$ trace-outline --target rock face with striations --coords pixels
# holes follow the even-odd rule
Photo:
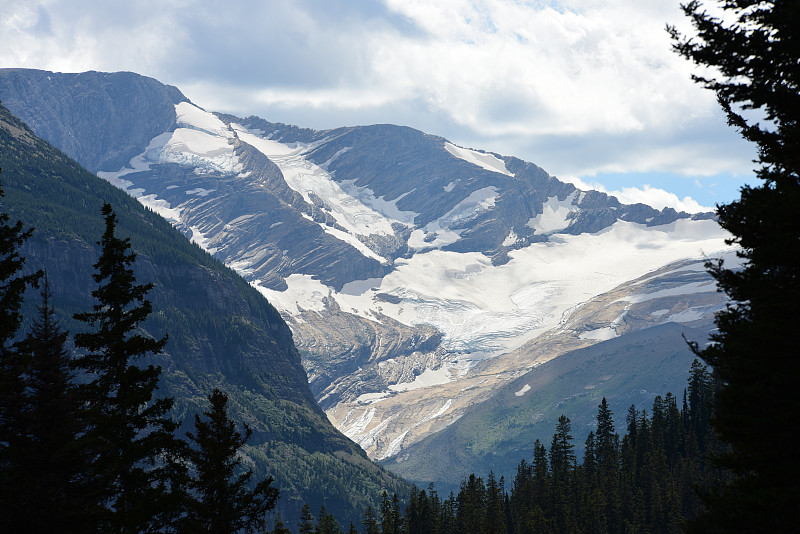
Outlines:
[[[37,134],[92,171],[118,169],[144,150],[152,138],[175,126],[175,104],[187,100],[176,87],[164,85],[154,79],[127,72],[112,73],[90,72],[79,74],[66,74],[24,69],[4,69],[0,81],[0,98],[4,105],[31,127]]]

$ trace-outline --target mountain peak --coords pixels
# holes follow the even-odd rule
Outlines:
[[[136,117],[118,112],[119,123],[141,133],[135,147],[115,134],[110,137],[128,148],[129,159],[98,173],[162,215],[197,244],[234,269],[282,312],[301,351],[312,390],[330,419],[378,459],[396,454],[409,444],[459,417],[463,407],[485,399],[503,380],[480,376],[487,368],[498,369],[503,377],[534,356],[513,360],[526,347],[553,336],[587,303],[673,262],[701,257],[725,249],[725,234],[707,214],[693,215],[639,204],[627,205],[603,192],[581,190],[548,174],[534,163],[459,145],[408,127],[381,124],[318,131],[270,122],[262,118],[210,113],[185,101],[166,98],[167,90],[146,89],[120,78],[115,91],[102,84],[82,88],[95,99],[113,91],[140,100],[155,98],[160,106],[142,108]],[[70,111],[33,131],[70,131],[81,128],[83,113],[69,87],[60,98],[41,98],[44,89],[19,93],[0,71],[0,98],[14,98],[24,110],[63,106]],[[575,327],[558,347],[547,347],[554,354],[597,341],[619,330],[625,316],[616,304],[603,323]],[[660,315],[648,315],[639,327],[658,325]],[[694,317],[677,308],[668,317]],[[34,75],[26,84],[45,84]],[[487,392],[478,386],[485,377]]]

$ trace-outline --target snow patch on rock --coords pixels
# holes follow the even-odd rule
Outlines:
[[[200,188],[196,188],[191,190],[187,190],[186,193],[188,195],[195,195],[200,197],[204,197],[210,194],[211,193],[216,191],[215,189],[207,190],[209,189]]]
[[[487,170],[514,177],[514,174],[508,171],[503,161],[494,155],[460,147],[446,141],[444,147],[449,153],[455,157]]]
[[[408,247],[418,250],[441,248],[456,242],[464,230],[452,227],[494,207],[498,192],[496,187],[490,186],[475,191],[468,196],[441,217],[428,223],[424,228],[414,230],[408,240]]]
[[[399,453],[402,448],[402,443],[409,431],[410,430],[406,430],[394,439],[390,444],[385,451],[377,460],[382,460],[395,455],[395,454]]]
[[[626,296],[619,300],[632,303],[639,303],[654,299],[667,297],[701,293],[716,292],[717,290],[716,282],[712,280],[710,281],[696,282],[679,285],[675,287],[646,293],[639,293]]]
[[[156,198],[154,194],[137,196],[137,200],[144,206],[149,208],[171,222],[179,222],[181,209],[179,208],[171,208],[170,203],[165,200]]]
[[[132,173],[150,171],[151,164],[159,162],[159,156],[164,146],[172,136],[172,132],[165,132],[153,138],[149,143],[144,152],[132,158],[127,165],[117,171],[111,172],[101,171],[97,173],[98,177],[105,179],[120,189],[126,190],[134,184],[127,180],[122,179],[121,177]]]
[[[530,391],[531,388],[529,384],[525,384],[519,391],[515,392],[515,396],[520,397],[522,396],[529,391]]]
[[[560,201],[557,196],[549,197],[548,201],[542,205],[542,212],[529,220],[526,226],[534,229],[534,233],[547,234],[553,233],[564,229],[568,227],[570,223],[569,216],[573,210],[576,193],[573,193],[564,200]]]
[[[416,376],[412,382],[389,385],[388,389],[395,392],[406,391],[434,386],[447,383],[451,381],[451,374],[449,369],[444,365],[437,370],[427,369],[421,374]]]
[[[502,246],[506,246],[506,247],[514,245],[519,239],[519,238],[512,228],[509,233],[507,237],[503,240]]]
[[[201,248],[209,253],[213,255],[217,252],[217,248],[209,247],[208,245],[209,239],[202,233],[198,227],[193,226],[189,228],[191,229],[192,234],[190,238],[191,242],[197,244]],[[229,266],[241,274],[242,269],[236,267],[241,267],[240,265],[236,266],[232,264]]]
[[[582,332],[579,336],[580,339],[588,340],[603,341],[609,340],[614,338],[618,336],[615,327],[603,327],[601,328]]]
[[[406,226],[413,227],[415,218],[419,215],[417,212],[400,210],[397,206],[398,202],[413,191],[409,191],[399,196],[393,200],[385,200],[385,196],[375,197],[373,192],[369,187],[355,185],[356,180],[346,180],[338,183],[344,192],[354,198],[383,215],[391,221],[398,222]]]
[[[313,279],[310,275],[298,274],[292,274],[284,280],[288,287],[286,291],[278,291],[262,287],[258,281],[251,284],[274,306],[280,310],[295,316],[305,310],[312,311],[322,311],[326,308],[323,300],[333,291],[318,280]]]

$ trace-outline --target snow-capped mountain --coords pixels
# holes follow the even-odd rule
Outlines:
[[[662,323],[704,324],[725,302],[700,266],[703,258],[725,250],[724,233],[708,214],[693,215],[622,203],[598,191],[583,191],[522,160],[458,146],[442,138],[400,126],[380,125],[317,131],[206,111],[173,89],[118,74],[65,75],[16,70],[0,72],[0,99],[38,133],[60,146],[103,178],[124,189],[181,229],[190,239],[238,271],[284,314],[302,354],[313,392],[333,423],[377,459],[386,459],[462,416],[473,405],[492,396],[502,385],[543,362],[571,350]],[[99,131],[82,114],[75,87],[111,108],[139,137],[127,138],[120,132]],[[694,261],[679,268],[693,276],[672,278],[668,290],[641,291],[658,270],[682,260]],[[96,144],[101,137],[115,157],[81,157],[82,146]],[[159,112],[135,114],[126,90]]]

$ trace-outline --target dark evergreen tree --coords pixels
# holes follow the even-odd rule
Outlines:
[[[606,398],[604,396],[598,408],[596,436],[595,434],[597,464],[602,476],[615,477],[618,467],[618,443],[619,438],[615,431],[613,417],[613,413],[608,405]]]
[[[363,531],[362,529],[363,534],[380,534],[380,529],[377,517],[374,510],[371,506],[368,506],[365,512],[361,523]]]
[[[694,360],[691,367],[688,388],[689,411],[687,417],[688,431],[695,435],[700,452],[704,453],[706,449],[706,436],[712,411],[711,401],[713,394],[713,382],[705,367],[698,360]]]
[[[287,528],[280,515],[281,514],[277,514],[274,520],[273,528],[270,534],[292,534],[291,529]]]
[[[556,431],[553,437],[550,450],[550,466],[553,483],[566,488],[570,481],[570,476],[575,464],[575,459],[574,446],[572,442],[573,438],[571,434],[571,422],[566,416],[562,415],[558,420]]]
[[[21,449],[21,438],[24,434],[22,415],[25,409],[23,375],[25,371],[26,359],[19,351],[14,341],[21,322],[21,309],[24,293],[27,287],[36,283],[41,274],[22,274],[24,260],[19,253],[19,249],[32,233],[32,229],[25,230],[21,220],[11,225],[8,213],[0,212],[0,474],[3,480],[0,484],[0,524],[6,524],[17,508],[14,486],[10,481],[11,472],[20,466],[19,461],[12,456]],[[0,200],[3,196],[2,187],[0,189]]]
[[[576,459],[574,451],[573,438],[571,434],[571,421],[563,414],[558,421],[555,433],[552,440],[550,451],[550,456],[552,517],[555,527],[555,532],[572,532],[576,530],[575,518],[576,496],[575,477]]]
[[[452,491],[442,504],[441,513],[440,530],[441,534],[455,534],[456,530],[456,499]]]
[[[613,414],[604,396],[598,408],[597,427],[595,437],[595,454],[598,473],[598,486],[605,502],[603,506],[605,518],[609,532],[618,532],[622,530],[620,510],[621,503],[619,499],[619,437],[616,433],[613,418]]]
[[[457,499],[456,527],[458,532],[468,532],[478,534],[484,534],[487,532],[486,523],[486,489],[483,479],[472,474],[463,481]]]
[[[430,514],[429,505],[426,492],[423,490],[419,490],[413,485],[409,493],[408,502],[405,513],[407,529],[407,534],[424,534],[428,533],[431,526],[429,514]]]
[[[393,534],[399,534],[403,532],[405,527],[404,518],[400,506],[400,501],[398,496],[395,492],[392,497],[391,508],[391,514],[392,518],[391,522],[393,526]]]
[[[428,505],[424,513],[424,517],[429,517],[429,522],[430,526],[429,531],[432,534],[441,534],[444,532],[443,521],[443,517],[444,513],[443,508],[443,504],[435,488],[433,483],[430,483],[427,491],[428,499],[427,497]]]
[[[388,496],[388,492],[384,491],[381,500],[381,534],[399,534],[402,530],[402,515],[400,511],[399,499],[397,494],[393,494],[391,500]]]
[[[108,509],[98,528],[105,532],[145,532],[168,529],[177,520],[181,498],[170,486],[180,477],[181,466],[176,457],[181,448],[173,433],[177,424],[166,417],[173,403],[171,398],[153,399],[161,369],[151,364],[141,368],[135,363],[150,353],[157,353],[165,346],[166,338],[157,341],[138,332],[139,327],[151,312],[151,304],[145,297],[152,284],[137,285],[132,266],[135,259],[128,239],[120,239],[115,234],[117,218],[108,203],[101,208],[105,221],[105,231],[99,244],[102,249],[93,277],[98,286],[92,293],[96,301],[91,311],[74,315],[94,330],[75,335],[75,345],[87,351],[77,358],[77,364],[92,380],[84,386],[90,414],[91,430],[87,438],[94,459],[89,475],[98,489],[98,502]]]
[[[498,482],[495,478],[493,472],[490,471],[486,484],[486,525],[487,533],[492,534],[506,534],[507,530],[506,519],[504,480],[502,476]]]
[[[190,448],[188,456],[194,467],[195,473],[189,483],[190,495],[185,532],[224,534],[261,531],[267,527],[268,515],[275,506],[278,496],[278,490],[272,487],[273,478],[261,480],[251,489],[252,469],[242,472],[239,452],[252,434],[252,430],[246,425],[244,435],[237,430],[235,422],[229,418],[227,410],[228,396],[216,388],[208,398],[212,409],[204,413],[206,420],[195,414],[195,433],[186,433],[194,447]]]
[[[324,505],[322,505],[317,516],[316,534],[343,534],[340,526],[332,514],[328,513]]]
[[[10,225],[10,218],[6,212],[0,212],[0,351],[0,355],[4,356],[20,326],[23,295],[28,286],[35,285],[42,275],[40,271],[33,274],[22,274],[25,260],[19,255],[19,249],[33,233],[33,228],[25,229],[22,220]],[[0,200],[4,197],[2,187],[0,187]]]
[[[800,462],[790,460],[796,455],[793,425],[787,424],[800,410],[800,399],[794,391],[800,371],[800,360],[792,331],[800,314],[800,220],[796,214],[800,199],[800,19],[800,3],[795,0],[717,0],[726,16],[713,16],[696,0],[682,7],[694,25],[695,35],[686,38],[670,27],[676,51],[711,73],[693,78],[715,93],[732,126],[758,147],[758,185],[742,187],[740,199],[717,208],[719,224],[733,235],[731,242],[741,247],[739,255],[744,261],[742,269],[728,269],[720,262],[710,265],[711,273],[733,302],[717,316],[713,343],[697,352],[713,369],[720,383],[713,424],[721,439],[730,445],[730,451],[719,459],[738,476],[710,504],[697,525],[697,531],[778,532],[796,531],[800,508]]]
[[[682,432],[682,418],[679,410],[677,406],[677,400],[675,396],[668,392],[664,399],[665,409],[664,417],[666,421],[664,425],[664,449],[668,467],[673,470],[684,451],[683,447]],[[653,417],[656,417],[654,412]]]
[[[583,463],[582,466],[587,488],[591,488],[596,485],[597,475],[597,469],[595,447],[595,439],[594,432],[590,432],[587,437],[585,442]]]
[[[306,503],[301,507],[300,517],[298,525],[298,534],[313,534],[315,531],[315,524],[314,517],[311,510],[310,506]]]
[[[70,354],[65,348],[67,333],[60,330],[50,303],[49,283],[45,276],[42,292],[42,304],[38,307],[39,315],[22,345],[22,351],[29,359],[24,378],[26,409],[24,413],[24,432],[17,455],[19,472],[10,474],[6,481],[14,490],[15,509],[11,512],[17,520],[10,518],[3,524],[9,531],[39,533],[64,532],[85,532],[91,528],[91,521],[99,511],[91,500],[85,474],[89,469],[89,458],[83,441],[85,432],[85,415],[78,389],[75,385]]]

